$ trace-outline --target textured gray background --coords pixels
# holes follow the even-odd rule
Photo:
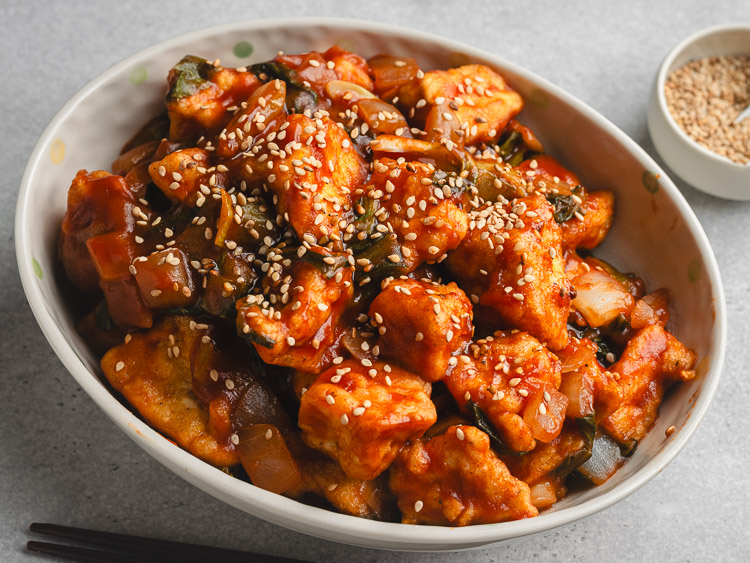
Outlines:
[[[0,82],[0,293],[2,328],[0,343],[0,561],[32,561],[23,550],[29,521],[48,521],[246,549],[319,561],[477,561],[526,560],[547,561],[747,561],[750,544],[750,502],[747,365],[750,361],[750,306],[750,203],[722,202],[677,182],[705,228],[716,253],[726,288],[730,324],[727,362],[719,391],[707,416],[686,449],[660,476],[623,502],[595,516],[513,546],[442,555],[388,553],[340,545],[294,533],[253,518],[206,495],[163,468],[116,429],[77,386],[54,355],[32,317],[20,286],[14,254],[13,213],[23,167],[40,133],[62,104],[90,79],[126,56],[164,39],[205,26],[242,19],[310,15],[343,16],[394,23],[434,32],[499,54],[543,76],[596,108],[654,155],[644,118],[649,89],[660,60],[675,43],[698,29],[718,23],[750,21],[749,1],[631,0],[624,2],[538,0],[533,2],[477,1],[434,2],[382,1],[369,3],[292,0],[280,2],[130,2],[0,0],[0,49],[4,65]]]

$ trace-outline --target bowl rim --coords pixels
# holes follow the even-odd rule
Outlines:
[[[733,32],[746,32],[750,40],[750,23],[731,23],[711,26],[693,33],[682,40],[669,51],[660,65],[655,80],[655,86],[659,110],[673,133],[683,140],[686,147],[698,156],[708,160],[718,166],[726,166],[750,173],[750,163],[741,164],[710,150],[699,143],[683,131],[669,110],[666,99],[665,90],[665,85],[668,78],[667,74],[675,59],[692,44],[708,36],[717,35]]]
[[[640,146],[601,114],[549,81],[499,56],[439,35],[394,25],[347,18],[295,17],[235,21],[199,29],[167,39],[137,52],[103,71],[74,94],[61,108],[43,131],[30,156],[21,181],[15,215],[16,254],[21,281],[32,312],[49,343],[66,368],[102,411],[150,455],[181,477],[216,497],[249,513],[293,530],[335,541],[370,547],[403,550],[457,549],[488,544],[538,533],[587,517],[622,500],[650,481],[668,465],[684,447],[706,413],[717,388],[724,361],[727,331],[724,292],[718,266],[706,235],[688,203],[663,170]],[[423,526],[373,521],[316,508],[263,490],[223,473],[174,444],[144,422],[117,400],[79,358],[50,313],[36,281],[24,219],[32,210],[31,182],[56,130],[80,104],[116,75],[170,47],[222,33],[277,28],[287,32],[315,26],[338,29],[345,33],[361,31],[430,42],[504,67],[546,89],[599,126],[645,166],[659,176],[661,187],[675,206],[695,240],[713,293],[715,318],[712,334],[716,350],[702,388],[685,423],[644,466],[610,490],[577,505],[524,520],[461,527]]]

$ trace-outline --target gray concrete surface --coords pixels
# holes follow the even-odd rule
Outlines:
[[[385,553],[331,543],[284,530],[235,510],[190,486],[150,458],[111,424],[62,367],[37,327],[23,295],[15,261],[13,227],[15,201],[23,167],[41,131],[64,102],[95,75],[126,56],[163,39],[202,27],[241,19],[301,15],[335,15],[395,23],[441,34],[504,56],[540,74],[595,107],[654,155],[647,131],[645,115],[648,92],[660,60],[677,41],[696,30],[716,23],[750,21],[748,0],[678,1],[631,0],[624,2],[538,0],[534,2],[477,1],[417,2],[384,0],[370,3],[291,0],[280,2],[120,2],[0,0],[0,51],[4,60],[0,88],[0,300],[2,304],[0,350],[0,561],[33,561],[23,550],[30,521],[47,521],[240,548],[317,561],[505,561],[747,561],[750,542],[748,409],[750,348],[750,205],[717,200],[677,182],[707,231],[716,253],[726,288],[730,323],[728,356],[720,388],[709,413],[686,449],[663,473],[631,497],[598,515],[513,546],[442,555]]]

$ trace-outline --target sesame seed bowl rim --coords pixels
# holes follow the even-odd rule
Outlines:
[[[681,128],[668,108],[665,91],[665,85],[671,73],[683,64],[701,57],[737,54],[750,54],[749,48],[744,48],[741,53],[723,46],[722,39],[738,34],[746,34],[750,46],[750,23],[732,23],[712,26],[698,31],[683,39],[668,52],[661,63],[654,79],[647,110],[647,125],[656,150],[673,172],[695,188],[715,196],[740,201],[750,200],[750,163],[741,164],[712,151],[695,140]],[[675,62],[692,49],[695,54],[679,64]]]
[[[541,533],[588,516],[612,505],[633,493],[662,471],[684,447],[705,414],[717,387],[725,353],[726,333],[725,300],[718,267],[707,238],[692,210],[675,186],[646,152],[608,120],[566,92],[519,66],[500,57],[455,41],[424,32],[385,24],[338,18],[285,18],[235,22],[198,30],[172,38],[140,51],[101,73],[73,96],[60,110],[43,132],[28,161],[22,180],[17,203],[15,229],[17,260],[23,287],[34,315],[54,351],[79,384],[114,423],[158,461],[194,485],[237,508],[287,528],[326,539],[373,548],[420,551],[437,551],[473,548]],[[66,333],[41,288],[39,276],[35,271],[32,244],[35,203],[32,189],[41,163],[62,124],[101,87],[136,66],[170,48],[186,46],[196,41],[229,33],[276,29],[289,33],[315,27],[339,30],[343,33],[369,33],[400,40],[430,43],[482,60],[520,76],[555,96],[577,113],[592,121],[644,167],[658,176],[661,192],[676,209],[694,239],[712,294],[715,319],[711,335],[715,350],[701,389],[683,426],[639,469],[612,488],[578,504],[525,520],[460,528],[410,525],[372,521],[319,509],[260,489],[226,474],[181,449],[146,424],[115,398],[76,351],[72,334]]]
[[[733,161],[706,148],[684,132],[677,123],[667,105],[664,87],[672,71],[677,70],[673,68],[674,62],[684,51],[697,42],[709,36],[735,32],[746,32],[750,41],[750,24],[739,24],[734,23],[716,25],[698,31],[687,37],[670,50],[661,64],[656,79],[659,103],[669,124],[673,130],[704,156],[722,164],[750,171],[750,163],[744,164]],[[750,42],[749,44],[747,56],[750,56]]]

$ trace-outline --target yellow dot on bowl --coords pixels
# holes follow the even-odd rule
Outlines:
[[[146,81],[148,77],[148,73],[145,67],[139,66],[134,68],[131,72],[129,79],[132,85],[137,85],[141,84]]]
[[[642,175],[642,182],[646,190],[652,193],[656,193],[659,188],[658,177],[650,171],[644,171]]]
[[[688,275],[689,279],[692,283],[696,283],[699,279],[701,271],[701,266],[699,260],[695,259],[690,262],[688,269]]]
[[[448,54],[448,58],[449,66],[454,67],[461,66],[471,64],[471,58],[464,53],[455,51]]]
[[[50,147],[50,158],[53,164],[57,165],[62,163],[64,159],[66,150],[65,143],[60,139],[55,139],[52,143]]]
[[[335,43],[335,45],[343,49],[351,52],[355,51],[355,47],[354,43],[350,40],[346,38],[339,38]]]
[[[543,108],[547,107],[549,103],[549,99],[546,92],[538,88],[534,88],[529,95],[529,101],[538,107]]]

